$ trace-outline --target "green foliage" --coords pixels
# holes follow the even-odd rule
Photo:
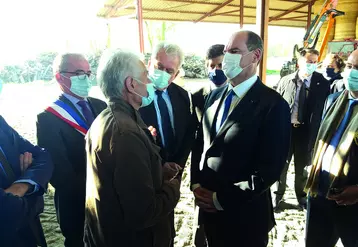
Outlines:
[[[194,55],[187,55],[184,60],[183,69],[185,72],[185,77],[188,78],[206,78],[207,76],[205,61],[202,57]]]

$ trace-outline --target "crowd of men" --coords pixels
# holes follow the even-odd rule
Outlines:
[[[191,152],[191,189],[195,198],[194,247],[222,247],[230,246],[263,247],[268,245],[268,234],[275,224],[274,211],[281,209],[286,187],[287,172],[293,156],[295,171],[295,191],[298,205],[307,211],[305,244],[309,247],[334,247],[339,238],[345,247],[358,247],[358,126],[358,50],[353,52],[346,63],[338,56],[330,56],[322,67],[323,73],[317,71],[319,53],[315,50],[302,51],[298,71],[280,79],[274,90],[266,86],[256,74],[263,52],[263,41],[258,35],[250,31],[241,31],[233,34],[226,45],[214,45],[208,49],[206,60],[210,82],[198,91],[192,94],[173,82],[178,75],[185,55],[179,46],[164,41],[155,47],[147,66],[137,54],[119,49],[106,51],[100,61],[97,73],[97,81],[108,102],[88,97],[94,73],[84,55],[69,53],[59,55],[54,62],[54,75],[62,92],[56,100],[37,116],[37,147],[24,139],[0,117],[0,247],[21,247],[47,246],[39,217],[44,208],[43,195],[49,182],[56,189],[54,198],[57,217],[66,247],[173,247],[176,234],[174,226],[174,209],[178,203],[183,170]],[[310,165],[310,173],[305,172]]]

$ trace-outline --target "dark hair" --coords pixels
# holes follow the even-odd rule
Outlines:
[[[343,72],[344,69],[346,65],[343,60],[339,55],[335,54],[332,58],[332,62],[333,60],[336,64],[339,71],[339,72]]]
[[[303,49],[300,53],[300,54],[303,58],[306,54],[311,54],[319,56],[320,54],[318,50],[312,49]]]
[[[246,43],[247,47],[249,51],[253,51],[257,49],[260,49],[263,54],[263,41],[259,35],[254,32],[250,31],[244,31],[247,33],[248,37],[248,39]]]
[[[224,53],[225,45],[220,44],[216,44],[214,45],[213,45],[207,50],[206,59],[211,59],[224,55]]]

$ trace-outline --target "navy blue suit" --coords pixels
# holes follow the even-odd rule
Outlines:
[[[4,168],[4,164],[0,164],[0,246],[4,247],[9,246],[15,247],[18,246],[26,247],[31,246],[36,246],[36,241],[33,232],[33,228],[30,229],[30,221],[38,221],[38,216],[43,210],[44,205],[43,198],[43,194],[47,188],[47,184],[52,174],[53,168],[52,162],[48,153],[39,147],[33,145],[28,141],[23,138],[12,128],[7,124],[3,117],[0,116],[0,147],[8,162],[11,166],[16,178],[12,182]],[[29,181],[33,184],[37,184],[33,193],[28,194],[21,198],[4,192],[4,190],[11,186],[16,181]],[[26,152],[32,153],[33,161],[27,170],[22,175],[19,156]],[[42,232],[41,226],[38,223],[39,231]]]

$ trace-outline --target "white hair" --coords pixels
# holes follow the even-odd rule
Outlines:
[[[64,53],[57,55],[53,63],[53,74],[55,74],[58,72],[67,70],[67,65],[70,58],[75,59],[82,60],[86,60],[85,56],[79,53]]]
[[[100,60],[99,65],[97,71],[97,81],[103,93],[106,98],[122,98],[122,92],[124,87],[124,83],[127,77],[138,78],[143,71],[144,70],[140,68],[139,64],[141,60],[139,56],[132,52],[125,51],[118,49],[114,50],[108,50],[104,52]]]
[[[178,45],[171,43],[165,42],[165,41],[157,44],[154,48],[152,52],[152,58],[156,59],[159,52],[163,49],[168,56],[178,56],[179,60],[179,68],[181,67],[184,61],[184,54],[182,50]]]

